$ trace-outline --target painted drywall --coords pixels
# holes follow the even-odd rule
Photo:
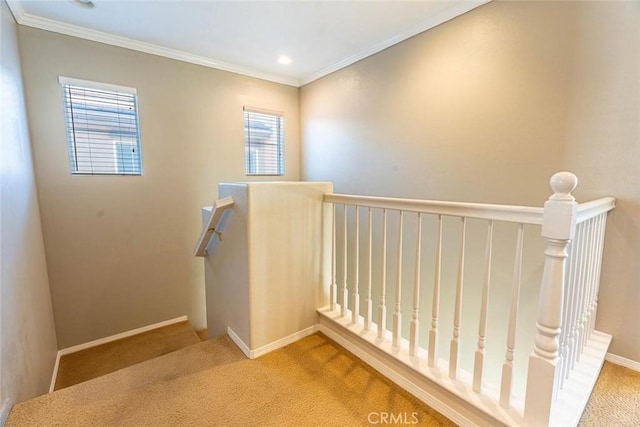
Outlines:
[[[581,179],[576,195],[582,201],[607,195],[618,197],[618,209],[610,216],[602,277],[597,328],[615,336],[610,352],[640,362],[640,324],[636,315],[640,304],[640,269],[636,261],[640,256],[640,169],[638,165],[640,146],[640,6],[637,2],[492,2],[333,74],[301,88],[302,158],[304,180],[333,180],[337,192],[434,199],[539,205],[549,196],[548,178],[557,170],[572,169]]]
[[[610,352],[640,363],[640,261],[640,139],[640,1],[609,4],[585,3],[575,9],[578,42],[573,47],[574,62],[565,125],[563,167],[572,171],[581,179],[576,194],[580,200],[588,200],[607,195],[616,196],[616,208],[608,217],[604,257],[598,306],[597,328],[614,336]]]
[[[251,335],[250,348],[255,349],[267,345],[313,326],[317,323],[316,308],[320,306],[317,296],[322,272],[321,263],[321,253],[323,246],[323,195],[333,191],[333,184],[325,182],[307,183],[252,183],[248,185],[248,201],[249,295]]]
[[[219,227],[223,234],[223,241],[211,242],[209,246],[211,253],[204,258],[205,270],[205,281],[208,328],[208,337],[213,338],[227,334],[227,328],[231,328],[238,337],[246,344],[250,344],[250,323],[249,302],[250,298],[249,281],[249,256],[247,230],[248,201],[247,192],[247,185],[242,183],[222,183],[218,185],[220,197],[233,197],[235,203],[223,217]],[[203,225],[209,219],[203,218]]]
[[[332,192],[332,183],[273,182],[269,183],[220,183],[219,195],[233,197],[234,205],[221,223],[222,241],[217,242],[205,259],[207,299],[207,311],[210,328],[209,337],[224,335],[229,327],[250,350],[256,350],[314,326],[317,322],[316,308],[323,304],[322,288],[319,278],[325,273],[321,264],[323,243],[323,218],[323,202],[323,194]]]
[[[0,425],[4,425],[4,421],[12,405],[44,393],[48,390],[56,357],[57,347],[41,224],[25,108],[16,27],[15,22],[5,2],[0,2],[0,81],[1,103],[0,128],[0,370]]]
[[[298,89],[182,62],[21,26],[19,35],[46,251],[59,344],[66,347],[187,314],[196,328],[205,328],[204,277],[202,260],[192,255],[201,227],[201,206],[210,205],[217,196],[217,182],[248,179],[244,174],[244,144],[242,107],[246,105],[283,112],[285,119],[285,180],[299,180],[299,148]],[[144,176],[72,176],[69,171],[59,75],[137,88]]]

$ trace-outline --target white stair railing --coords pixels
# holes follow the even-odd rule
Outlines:
[[[222,237],[221,231],[218,229],[218,225],[225,211],[233,206],[234,202],[233,197],[224,197],[226,198],[216,200],[212,209],[212,211],[208,221],[204,225],[194,251],[195,256],[204,257],[207,255],[207,248],[209,245],[211,239],[215,234],[221,241]]]
[[[505,409],[496,413],[496,418],[509,424],[550,425],[558,393],[565,381],[569,381],[594,330],[602,253],[607,212],[614,208],[615,199],[605,198],[578,206],[571,194],[577,183],[577,177],[565,172],[552,176],[551,185],[554,192],[544,208],[388,198],[334,194],[326,194],[324,200],[333,207],[330,304],[318,312],[370,343],[487,413],[498,405]],[[515,366],[516,338],[523,270],[525,226],[541,225],[546,248],[540,259],[544,267],[538,302],[537,333],[529,361],[525,399],[513,396],[512,385],[515,371],[527,373],[527,366]],[[508,331],[505,340],[491,340],[492,347],[504,342],[501,380],[495,385],[487,384],[482,376],[487,364],[486,354],[492,271],[496,256],[493,252],[494,240],[494,223],[516,223],[517,233],[513,248],[514,260],[510,296],[505,313],[490,313],[494,317],[499,314]],[[471,246],[469,240],[468,220],[486,220],[486,237],[483,255],[481,289],[477,342],[463,343],[463,298],[465,283],[465,259]],[[435,242],[433,288],[429,293],[431,313],[421,308],[420,300],[424,287],[421,261],[425,255],[423,248],[423,220],[427,216],[435,221],[435,232],[425,239]],[[402,299],[403,273],[412,273],[403,267],[403,237],[407,237],[407,220],[416,221],[417,234],[414,254],[407,252],[406,256],[414,259],[412,293]],[[367,208],[368,220],[364,225],[368,241],[364,270],[368,272],[363,314],[359,308],[360,230],[360,208]],[[443,249],[444,241],[457,240],[457,278],[445,284]],[[438,345],[442,315],[453,320],[448,361],[438,358]],[[387,259],[395,269],[393,312],[387,313]],[[458,236],[443,233],[443,219],[453,217],[461,221]],[[427,348],[420,348],[419,326],[421,317],[432,320],[426,334]],[[461,371],[461,352],[471,352],[472,373]],[[442,303],[443,289],[455,295],[453,306]],[[341,302],[337,299],[336,278],[341,276]],[[381,228],[374,227],[373,212],[380,213]],[[403,318],[410,319],[407,338],[403,334]],[[396,245],[392,249],[387,241],[397,230]],[[355,220],[351,224],[346,215],[355,210]],[[386,327],[387,315],[393,318],[391,330]],[[393,213],[393,229],[389,230],[389,213]],[[352,234],[358,239],[352,246],[347,243]],[[336,217],[336,206],[341,206],[342,219]],[[372,278],[377,274],[377,286],[372,287]],[[371,314],[377,297],[376,317]],[[341,248],[336,244],[341,233]],[[380,295],[371,295],[376,287]],[[377,230],[379,239],[371,238]],[[378,251],[371,250],[377,241]]]
[[[421,352],[418,333],[420,292],[422,287],[420,261],[422,257],[422,217],[432,215],[437,219],[435,267],[430,328],[428,333],[429,345],[425,352],[428,366],[444,369],[452,380],[460,381],[460,353],[463,347],[461,339],[466,242],[467,237],[466,226],[468,218],[487,220],[487,238],[484,271],[483,295],[480,313],[478,347],[472,380],[469,388],[480,394],[483,390],[484,350],[487,326],[490,273],[492,265],[491,248],[494,221],[515,222],[518,226],[518,238],[515,249],[516,256],[510,313],[505,322],[509,327],[504,353],[506,357],[504,364],[501,392],[493,396],[505,408],[510,408],[515,333],[522,258],[522,244],[525,224],[542,225],[543,208],[401,199],[334,194],[326,194],[324,202],[333,204],[333,212],[340,205],[341,218],[334,218],[332,229],[332,278],[341,274],[341,285],[342,305],[333,291],[330,297],[330,308],[340,317],[348,320],[351,325],[361,324],[364,333],[376,326],[375,343],[380,345],[388,340],[391,353],[400,354],[405,344],[408,357],[417,357]],[[453,311],[453,330],[448,361],[438,360],[437,344],[439,337],[439,312],[441,308],[442,265],[443,219],[447,217],[459,217],[461,222],[461,231],[458,239],[457,278],[455,282],[455,301],[453,307],[445,307]],[[357,314],[358,308],[348,296],[357,292],[359,261],[359,241],[353,244],[353,253],[347,254],[349,247],[347,243],[350,235],[359,235],[359,208],[366,208],[369,213],[367,228],[369,243],[367,254],[368,285],[367,292],[368,296],[372,274],[379,274],[380,292],[375,323],[366,310],[364,318]],[[412,292],[410,296],[411,306],[408,340],[404,339],[402,332],[403,306],[402,302],[404,218],[408,215],[416,215],[418,233],[414,256],[415,260]],[[395,265],[395,278],[393,290],[394,303],[391,313],[387,313],[388,288],[387,283],[389,219],[389,212],[397,212],[397,233],[394,257]],[[372,240],[370,231],[373,227],[371,211],[381,210],[380,257],[378,272],[371,270],[376,264],[372,257]],[[336,241],[341,231],[341,266],[336,263]],[[347,214],[352,211],[356,212],[354,223],[355,231],[350,229]],[[349,283],[348,268],[356,269],[352,274],[355,283]],[[391,330],[387,329],[387,315],[392,316]],[[372,304],[371,298],[367,298],[366,305]],[[335,290],[335,278],[330,288]]]
[[[607,213],[615,207],[615,198],[608,197],[579,205],[571,194],[577,183],[575,175],[566,172],[554,175],[550,181],[554,193],[546,203],[542,230],[542,234],[547,242],[545,253],[545,263],[538,307],[534,350],[530,357],[528,375],[528,380],[524,417],[529,425],[549,425],[555,412],[563,410],[555,407],[561,390],[579,361],[594,330]],[[586,402],[582,402],[581,412]]]

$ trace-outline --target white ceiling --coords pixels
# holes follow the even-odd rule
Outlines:
[[[80,7],[67,0],[6,0],[19,24],[48,30],[261,78],[295,86],[301,86],[479,6],[488,0],[466,1],[268,1],[94,0],[95,7],[90,9]],[[288,65],[280,65],[276,59],[281,55],[288,55],[293,61]]]

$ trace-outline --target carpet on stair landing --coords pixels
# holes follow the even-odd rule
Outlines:
[[[190,322],[184,321],[104,344],[62,356],[60,360],[55,386],[56,391],[145,361],[183,348],[200,342],[199,337],[194,331]]]
[[[315,334],[254,360],[247,359],[228,337],[203,342],[104,376],[14,406],[7,421],[7,427],[26,426],[258,426],[362,426],[377,422],[388,413],[412,423],[415,419],[422,426],[450,426],[454,424],[385,378],[344,349],[321,334]]]

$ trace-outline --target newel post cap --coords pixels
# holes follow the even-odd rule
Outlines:
[[[576,187],[578,183],[578,178],[573,173],[564,171],[565,172],[559,172],[553,175],[550,179],[550,186],[554,193],[549,199],[555,201],[575,201],[575,198],[570,194]]]

